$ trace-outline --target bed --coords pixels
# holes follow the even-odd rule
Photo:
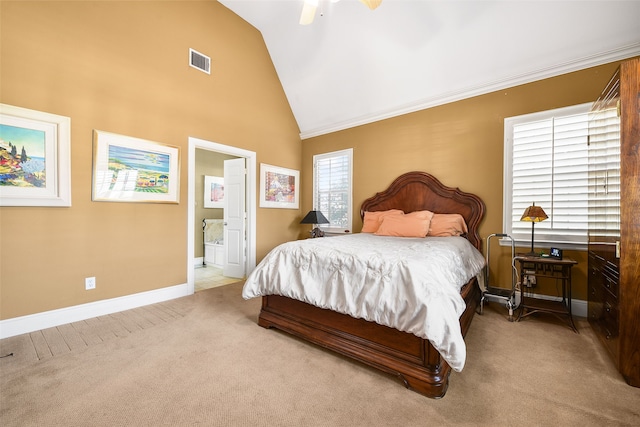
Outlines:
[[[278,264],[271,254],[280,248],[275,248],[248,277],[243,292],[244,298],[262,297],[262,305],[258,320],[259,325],[266,328],[276,328],[398,377],[406,387],[431,398],[442,398],[447,391],[452,365],[456,371],[462,370],[458,354],[451,355],[448,349],[462,347],[457,336],[464,337],[469,327],[481,297],[477,279],[481,272],[470,276],[467,271],[464,281],[456,285],[454,295],[450,290],[442,291],[446,298],[441,305],[447,310],[450,304],[456,311],[455,324],[446,326],[453,338],[444,337],[445,345],[444,351],[440,338],[434,339],[410,328],[416,323],[412,313],[432,313],[425,328],[441,323],[434,315],[439,309],[410,306],[408,311],[405,298],[394,298],[404,304],[399,315],[382,317],[374,307],[375,315],[350,313],[351,303],[329,308],[315,302],[312,297],[301,297],[300,288],[304,285],[295,282],[311,276],[275,272],[267,273],[264,264]],[[387,189],[364,201],[361,207],[363,221],[368,213],[401,210],[406,214],[428,211],[438,214],[460,214],[466,224],[466,234],[452,239],[464,240],[463,246],[471,247],[471,251],[458,256],[458,262],[467,264],[466,258],[473,258],[473,263],[484,262],[478,228],[485,211],[484,202],[475,195],[445,186],[430,174],[423,172],[408,172],[395,179]],[[353,237],[354,245],[372,245],[366,239],[378,238],[365,232],[359,235],[321,238],[282,244],[291,252],[306,251],[305,246],[324,247],[337,244],[334,252],[352,244],[348,237]],[[383,284],[391,290],[408,286],[396,278],[412,274],[431,281],[431,274],[423,274],[418,265],[418,273],[390,273]],[[379,247],[384,247],[393,239],[406,241],[413,245],[421,244],[438,245],[447,238],[402,238],[381,236]],[[310,257],[314,263],[305,265],[295,260],[299,272],[311,265],[315,268],[324,262],[329,263],[337,261],[321,261],[315,253]],[[293,294],[272,287],[269,280],[282,282],[294,290]],[[387,322],[387,317],[406,320],[400,326]],[[384,265],[405,264],[401,260],[394,262],[380,261]],[[354,271],[367,270],[356,265]]]

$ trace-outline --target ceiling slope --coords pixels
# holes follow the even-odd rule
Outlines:
[[[385,0],[373,12],[357,0],[321,0],[314,22],[305,26],[298,24],[304,0],[218,0],[261,32],[299,127],[302,139],[332,132],[513,86],[635,56],[640,55],[640,1],[513,1],[473,1]]]

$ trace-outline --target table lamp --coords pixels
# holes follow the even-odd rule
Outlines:
[[[324,236],[324,232],[316,226],[319,224],[327,224],[331,222],[323,215],[321,211],[311,210],[302,220],[300,223],[303,224],[313,224],[314,228],[310,232],[310,238],[322,237]]]
[[[534,227],[535,223],[543,221],[548,218],[547,214],[544,211],[540,206],[536,206],[534,201],[533,205],[526,208],[521,218],[521,221],[526,221],[532,223],[531,251],[525,255],[530,256],[535,256],[536,254],[534,251]]]

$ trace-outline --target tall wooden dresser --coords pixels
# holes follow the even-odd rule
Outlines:
[[[632,386],[640,387],[640,58],[634,58],[623,62],[593,107],[590,118],[589,143],[589,189],[588,314],[590,324],[610,354],[616,366],[626,381]]]

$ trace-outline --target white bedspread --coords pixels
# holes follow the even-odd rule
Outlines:
[[[465,303],[460,294],[461,287],[482,270],[485,260],[481,253],[463,237],[406,238],[378,236],[366,233],[359,234],[294,241],[283,244],[273,249],[247,278],[243,291],[244,299],[273,294],[284,296],[391,327],[428,339],[455,371],[462,370],[466,357],[466,348],[460,329],[459,319],[465,308]]]

